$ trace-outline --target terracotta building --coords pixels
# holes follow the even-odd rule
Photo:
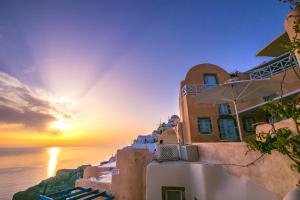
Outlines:
[[[249,151],[245,142],[235,142],[248,136],[253,136],[261,131],[267,132],[272,128],[268,122],[273,121],[275,128],[289,127],[293,134],[297,131],[297,124],[291,119],[272,118],[259,109],[271,99],[280,99],[284,100],[300,94],[300,69],[298,63],[300,59],[300,51],[290,53],[284,46],[294,35],[292,28],[295,20],[299,20],[297,24],[300,24],[300,8],[296,8],[291,13],[298,16],[297,18],[288,18],[285,22],[286,31],[258,52],[256,56],[263,56],[274,57],[267,62],[241,73],[229,73],[221,67],[211,64],[200,64],[193,67],[188,71],[184,79],[180,84],[179,100],[180,114],[180,122],[176,128],[177,144],[157,144],[156,157],[159,161],[153,161],[147,165],[146,176],[146,200],[161,200],[190,199],[221,200],[225,199],[238,200],[243,199],[248,200],[257,199],[280,200],[294,200],[299,199],[300,189],[294,187],[300,178],[300,174],[290,168],[292,161],[286,156],[275,151],[270,155],[262,155],[257,152]],[[263,97],[238,103],[237,108],[241,126],[241,135],[238,131],[234,107],[230,104],[223,104],[201,103],[201,98],[205,99],[207,94],[214,94],[205,91],[227,81],[264,79],[267,78],[278,81],[261,81],[279,86],[278,91],[272,90],[269,95],[266,91],[261,93],[267,95],[255,95],[253,91],[252,96],[261,96]],[[188,151],[192,155],[192,147],[196,147],[198,156],[196,161],[187,160]],[[170,131],[164,133],[162,141],[173,141],[174,133]],[[282,88],[276,83],[282,83]],[[300,40],[300,34],[296,35]],[[210,100],[215,98],[206,98]]]
[[[201,142],[232,141],[240,141],[236,119],[233,113],[235,113],[234,108],[231,104],[209,104],[199,103],[196,96],[208,88],[221,84],[230,79],[241,80],[250,80],[268,78],[277,80],[281,82],[285,78],[283,82],[283,91],[279,87],[277,92],[269,94],[262,98],[240,103],[236,106],[238,107],[243,138],[255,134],[255,125],[261,123],[270,122],[270,120],[279,120],[277,119],[271,119],[261,110],[261,106],[265,105],[269,99],[279,99],[281,95],[285,98],[289,98],[300,93],[300,80],[297,76],[300,72],[296,57],[299,58],[296,51],[296,56],[290,53],[283,47],[289,40],[288,33],[284,33],[258,52],[257,56],[263,56],[276,57],[269,61],[242,73],[239,72],[231,74],[219,66],[211,64],[200,64],[193,67],[187,72],[185,79],[181,82],[179,99],[181,120],[183,127],[183,139],[185,144]]]

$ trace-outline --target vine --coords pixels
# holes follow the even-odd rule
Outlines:
[[[267,105],[262,108],[269,115],[271,120],[270,122],[272,129],[268,132],[262,132],[257,134],[255,138],[249,138],[246,142],[249,150],[258,151],[264,155],[273,153],[271,151],[276,151],[282,154],[287,156],[292,162],[291,168],[300,174],[300,132],[299,128],[300,124],[300,95],[291,99],[287,100],[283,100],[283,85],[286,75],[286,69],[283,76],[281,83],[281,96],[280,101],[276,100],[269,101]],[[300,21],[298,15],[289,15],[290,18],[294,18],[293,23],[294,36],[285,47],[290,51],[290,56],[295,52],[300,54],[300,39],[298,39],[298,35],[300,32]],[[276,128],[274,123],[284,119],[292,119],[294,123],[295,127],[294,133],[289,127],[283,128]],[[300,7],[300,2],[293,0],[278,0],[281,2],[290,4],[291,9],[295,9]],[[299,75],[293,67],[293,70],[296,75],[298,79],[300,79]],[[299,179],[297,186],[300,187],[300,181]]]
[[[299,128],[300,124],[300,95],[284,102],[280,101],[270,101],[267,105],[262,108],[270,116],[272,128],[269,132],[262,132],[257,134],[256,138],[249,138],[246,142],[249,149],[252,150],[261,152],[263,154],[271,154],[273,150],[287,156],[292,162],[291,168],[296,171],[300,174],[300,132]],[[274,124],[276,121],[289,118],[293,120],[295,126],[296,132],[292,132],[290,128],[276,128]],[[300,186],[300,181],[299,179],[297,186]]]

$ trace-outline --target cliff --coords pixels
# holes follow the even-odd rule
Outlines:
[[[75,169],[62,169],[57,171],[56,176],[47,179],[40,182],[39,184],[29,188],[27,190],[15,193],[13,196],[13,200],[38,200],[40,194],[48,194],[56,192],[70,188],[73,188],[75,185],[75,180],[82,177],[84,169],[89,165],[83,165]]]

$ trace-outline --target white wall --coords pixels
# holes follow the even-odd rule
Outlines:
[[[185,192],[187,199],[191,199],[190,187],[189,178],[188,164],[186,163],[182,163],[178,164],[178,162],[166,162],[162,163],[152,162],[147,166],[146,177],[146,200],[161,200],[162,198],[162,194],[161,190],[162,186],[172,186],[183,187],[185,188]]]
[[[261,186],[250,181],[243,177],[240,178],[228,175],[221,165],[209,165],[198,162],[193,162],[174,161],[170,162],[164,162],[162,163],[152,162],[147,166],[146,185],[146,200],[162,200],[162,195],[161,186],[172,186],[185,187],[186,200],[194,200],[195,197],[199,200],[223,200],[227,199],[234,200],[277,200],[281,199]]]

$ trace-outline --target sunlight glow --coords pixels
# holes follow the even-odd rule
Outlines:
[[[70,124],[68,122],[61,120],[56,121],[52,122],[50,126],[52,128],[50,129],[61,130],[66,130],[70,128]]]
[[[47,176],[50,177],[54,176],[56,172],[56,171],[58,156],[60,152],[60,148],[56,147],[52,147],[48,149],[49,159],[48,163]]]

